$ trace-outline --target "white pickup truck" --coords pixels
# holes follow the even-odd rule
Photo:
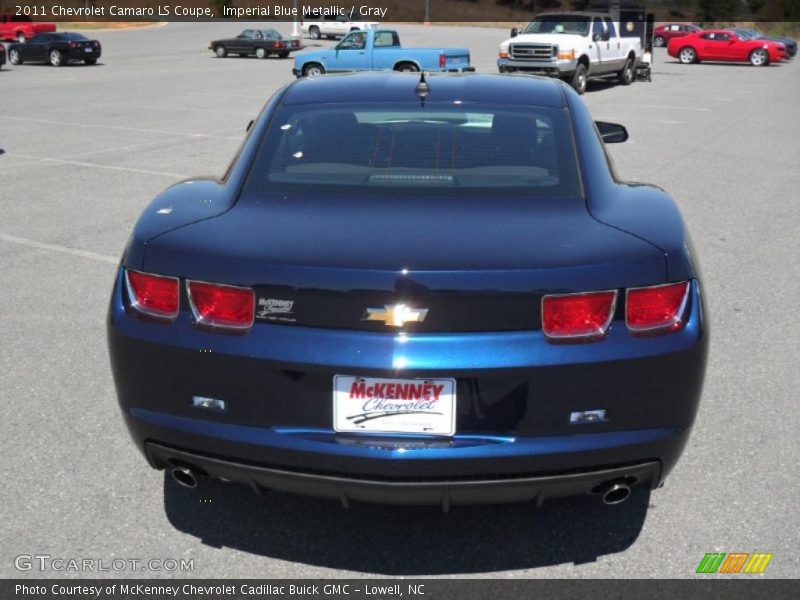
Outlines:
[[[629,20],[621,20],[608,13],[600,12],[560,12],[539,14],[522,32],[512,31],[512,37],[501,44],[499,50],[498,67],[500,72],[525,72],[543,74],[561,78],[569,82],[580,95],[586,90],[588,78],[617,77],[624,86],[633,82],[636,67],[643,56],[644,20],[630,15],[625,15]]]
[[[331,39],[338,37],[342,37],[353,31],[362,30],[375,29],[381,24],[378,22],[359,20],[355,17],[351,18],[343,14],[336,15],[327,15],[319,17],[312,15],[305,15],[301,24],[301,32],[313,39],[320,39],[324,37]]]

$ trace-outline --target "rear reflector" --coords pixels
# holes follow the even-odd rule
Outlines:
[[[542,328],[544,335],[551,339],[566,340],[570,339],[587,341],[602,338],[607,332],[613,316],[616,303],[617,291],[608,291],[561,295],[555,295],[545,296],[542,301]]]
[[[632,288],[627,291],[626,308],[626,322],[629,330],[635,333],[648,333],[677,331],[683,328],[685,324],[683,320],[690,286],[688,281],[679,283],[640,288]]]
[[[173,319],[177,316],[179,309],[179,282],[178,278],[155,275],[126,269],[125,276],[129,300],[132,308],[143,314],[163,319]]]
[[[442,52],[439,56],[439,67],[443,69],[446,65],[446,55]]]
[[[253,325],[255,308],[255,292],[250,288],[222,285],[193,281],[187,281],[187,286],[191,309],[198,324],[207,326],[234,329],[248,329]]]

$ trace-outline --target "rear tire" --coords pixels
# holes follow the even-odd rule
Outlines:
[[[571,81],[571,85],[579,95],[583,95],[585,93],[587,86],[587,70],[585,64],[579,63],[576,68]]]
[[[309,63],[303,67],[302,71],[303,77],[312,77],[321,75],[325,74],[325,70],[323,66],[317,63]]]
[[[656,47],[662,47],[666,46],[666,39],[661,36],[656,36],[653,41],[653,45]]]
[[[310,27],[309,28],[309,34],[310,38],[315,40],[319,40],[321,36],[319,28],[316,26],[312,26]]]
[[[97,63],[97,59],[95,58],[88,58],[83,60],[86,65],[94,65]]]
[[[767,51],[761,48],[754,50],[750,53],[749,60],[750,64],[754,66],[767,66],[769,63],[769,55]]]
[[[619,74],[619,79],[621,84],[626,86],[631,84],[634,80],[634,60],[629,57],[626,62],[622,70]]]
[[[679,61],[683,64],[692,64],[697,62],[697,53],[693,48],[689,47],[684,47],[679,51],[678,55]]]
[[[396,66],[395,66],[394,70],[400,72],[419,72],[419,68],[415,64],[411,63],[402,63]]]
[[[56,67],[63,66],[64,62],[62,53],[56,49],[51,49],[48,55],[50,65]]]
[[[23,61],[20,56],[19,51],[15,49],[11,49],[8,53],[8,59],[10,64],[15,66],[23,64]]]
[[[260,47],[256,49],[255,54],[258,59],[266,59],[269,53],[266,50],[265,48]]]
[[[219,58],[225,58],[227,55],[227,49],[223,46],[218,46],[215,50],[215,55]]]

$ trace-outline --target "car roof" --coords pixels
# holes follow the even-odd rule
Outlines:
[[[429,89],[427,102],[464,102],[501,105],[522,105],[559,108],[566,106],[561,82],[551,78],[525,75],[469,74],[441,74],[427,77]],[[398,73],[365,72],[300,79],[289,87],[280,101],[286,105],[344,103],[410,103],[418,104],[420,100],[415,88],[420,80],[420,74]]]

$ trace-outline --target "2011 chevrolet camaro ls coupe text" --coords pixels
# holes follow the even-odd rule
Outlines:
[[[109,349],[119,401],[131,434],[153,468],[169,469],[178,482],[193,488],[203,476],[243,482],[258,490],[271,489],[356,501],[432,504],[534,500],[593,493],[609,504],[624,501],[634,486],[656,488],[675,465],[690,433],[701,393],[708,343],[699,276],[686,229],[673,199],[658,187],[619,181],[603,144],[627,139],[623,126],[594,122],[577,94],[561,81],[518,75],[440,75],[371,73],[303,79],[283,88],[264,106],[224,178],[183,181],[158,195],[139,220],[124,253],[113,290],[108,321]]]

